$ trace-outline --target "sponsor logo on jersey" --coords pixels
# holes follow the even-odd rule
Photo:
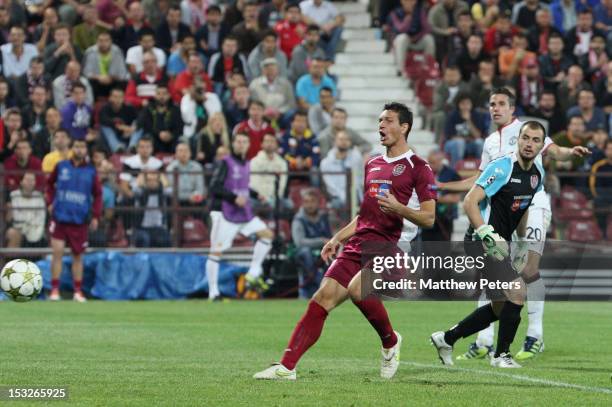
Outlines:
[[[389,184],[382,184],[378,189],[378,196],[384,197],[385,195],[386,197],[386,193],[390,193],[390,188]]]
[[[531,187],[535,189],[538,185],[539,181],[539,177],[536,175],[532,175],[530,179],[530,181]]]
[[[368,195],[371,197],[376,197],[378,192],[379,184],[370,184],[368,191]]]
[[[380,171],[381,169],[381,167],[375,167],[371,168],[368,172],[369,173],[376,171]]]
[[[527,208],[530,205],[531,201],[531,196],[526,196],[528,197],[522,196],[518,196],[520,197],[515,197],[515,199],[511,207],[512,212],[515,212],[520,209],[522,210]]]
[[[405,171],[406,167],[404,164],[399,164],[395,165],[392,171],[392,175],[394,176],[398,176],[402,174]]]
[[[374,198],[378,196],[385,196],[385,192],[390,192],[390,187],[389,183],[371,183],[369,186],[368,190],[368,194],[369,196]]]
[[[70,173],[68,169],[66,168],[62,168],[58,178],[63,181],[68,181],[70,178]]]
[[[511,178],[510,182],[513,183],[518,183],[518,184],[522,183],[521,179],[515,178]]]

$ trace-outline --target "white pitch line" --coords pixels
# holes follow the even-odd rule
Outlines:
[[[507,373],[491,370],[484,370],[469,368],[454,366],[448,366],[406,361],[402,361],[399,363],[416,367],[455,370],[470,373],[474,373],[488,376],[495,375],[493,376],[505,377],[520,381],[543,384],[548,386],[581,390],[588,392],[608,394],[612,394],[612,389],[607,388],[586,386],[582,385],[551,380],[516,374]]]

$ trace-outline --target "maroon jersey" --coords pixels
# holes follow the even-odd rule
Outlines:
[[[410,150],[401,156],[389,158],[384,155],[376,157],[367,162],[365,169],[364,197],[360,210],[355,234],[348,240],[340,257],[356,259],[361,255],[361,243],[366,242],[398,242],[403,226],[403,219],[400,215],[385,213],[381,210],[376,197],[388,190],[402,205],[406,205],[415,194],[419,202],[436,199],[434,175],[429,165]]]

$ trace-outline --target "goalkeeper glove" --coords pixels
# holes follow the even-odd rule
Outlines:
[[[479,227],[475,232],[482,242],[486,255],[494,258],[499,261],[503,261],[509,254],[509,249],[506,240],[494,231],[494,228],[490,225],[485,224]]]

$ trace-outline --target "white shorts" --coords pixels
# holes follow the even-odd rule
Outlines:
[[[221,211],[212,211],[210,214],[212,223],[211,236],[211,251],[215,252],[226,250],[230,248],[236,235],[239,233],[245,236],[249,236],[253,234],[267,229],[266,224],[258,217],[253,217],[250,221],[243,223],[237,223],[231,222],[225,219]]]
[[[543,253],[547,231],[551,221],[551,211],[544,208],[535,207],[530,207],[529,210],[526,231],[525,241],[529,242],[529,250],[539,254],[541,256]]]

